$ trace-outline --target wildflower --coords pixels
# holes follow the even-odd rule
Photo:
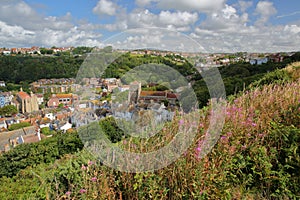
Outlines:
[[[196,149],[197,152],[200,152],[201,151],[201,147],[198,146]]]
[[[205,126],[203,125],[205,124],[201,123],[199,124],[200,128],[203,128]]]
[[[225,140],[226,138],[226,136],[221,136],[221,140]]]
[[[256,127],[258,125],[255,123],[250,124],[254,127]]]
[[[82,170],[86,170],[88,168],[86,166],[82,164],[81,168]]]
[[[92,161],[88,161],[88,165],[90,166],[96,163]]]
[[[92,177],[91,180],[92,182],[96,182],[97,180],[97,178],[96,177]]]
[[[80,189],[79,193],[80,192],[82,194],[87,192],[87,190],[85,189]]]
[[[179,125],[183,125],[184,124],[184,120],[182,119],[180,120],[179,121]]]
[[[67,196],[71,195],[71,193],[72,192],[68,191],[65,193]]]

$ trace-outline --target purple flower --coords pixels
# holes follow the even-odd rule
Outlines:
[[[226,138],[226,136],[221,136],[221,140],[225,140]]]
[[[197,152],[200,152],[201,151],[201,147],[198,146],[196,149]]]
[[[71,195],[71,193],[72,192],[68,191],[65,193],[67,196]]]
[[[96,177],[92,177],[91,180],[92,182],[96,182],[97,180],[97,178]]]
[[[80,192],[82,194],[87,192],[87,190],[85,189],[80,189],[79,193]]]
[[[256,123],[252,123],[253,128],[254,127],[258,125]]]
[[[179,125],[183,125],[184,124],[184,120],[182,119],[180,120],[179,121]]]

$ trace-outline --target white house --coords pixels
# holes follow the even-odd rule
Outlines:
[[[68,122],[66,124],[61,127],[60,128],[61,131],[65,132],[70,129],[72,128],[72,124]]]

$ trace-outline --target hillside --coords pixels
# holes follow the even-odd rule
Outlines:
[[[94,160],[92,155],[84,150],[76,153],[66,155],[54,162],[29,163],[27,168],[20,171],[10,178],[4,176],[0,180],[1,192],[0,199],[296,199],[300,198],[300,101],[299,97],[300,85],[300,72],[299,63],[294,63],[283,69],[268,73],[250,85],[242,92],[230,97],[227,104],[225,124],[220,138],[210,153],[200,160],[198,156],[203,150],[201,145],[209,124],[210,106],[205,107],[199,111],[201,118],[196,123],[190,124],[183,124],[187,126],[197,126],[196,137],[188,151],[181,156],[178,160],[167,167],[153,172],[135,173],[118,172]],[[179,116],[160,133],[149,140],[139,140],[131,138],[125,138],[118,145],[124,149],[142,152],[159,148],[172,138],[175,130],[182,125]],[[0,171],[6,171],[1,164]],[[19,164],[16,159],[14,165]],[[8,156],[3,154],[2,159]]]

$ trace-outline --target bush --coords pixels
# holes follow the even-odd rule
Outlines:
[[[28,127],[32,125],[28,122],[20,122],[22,123],[14,124],[10,125],[8,129],[10,131],[16,130],[19,129],[26,127]]]

